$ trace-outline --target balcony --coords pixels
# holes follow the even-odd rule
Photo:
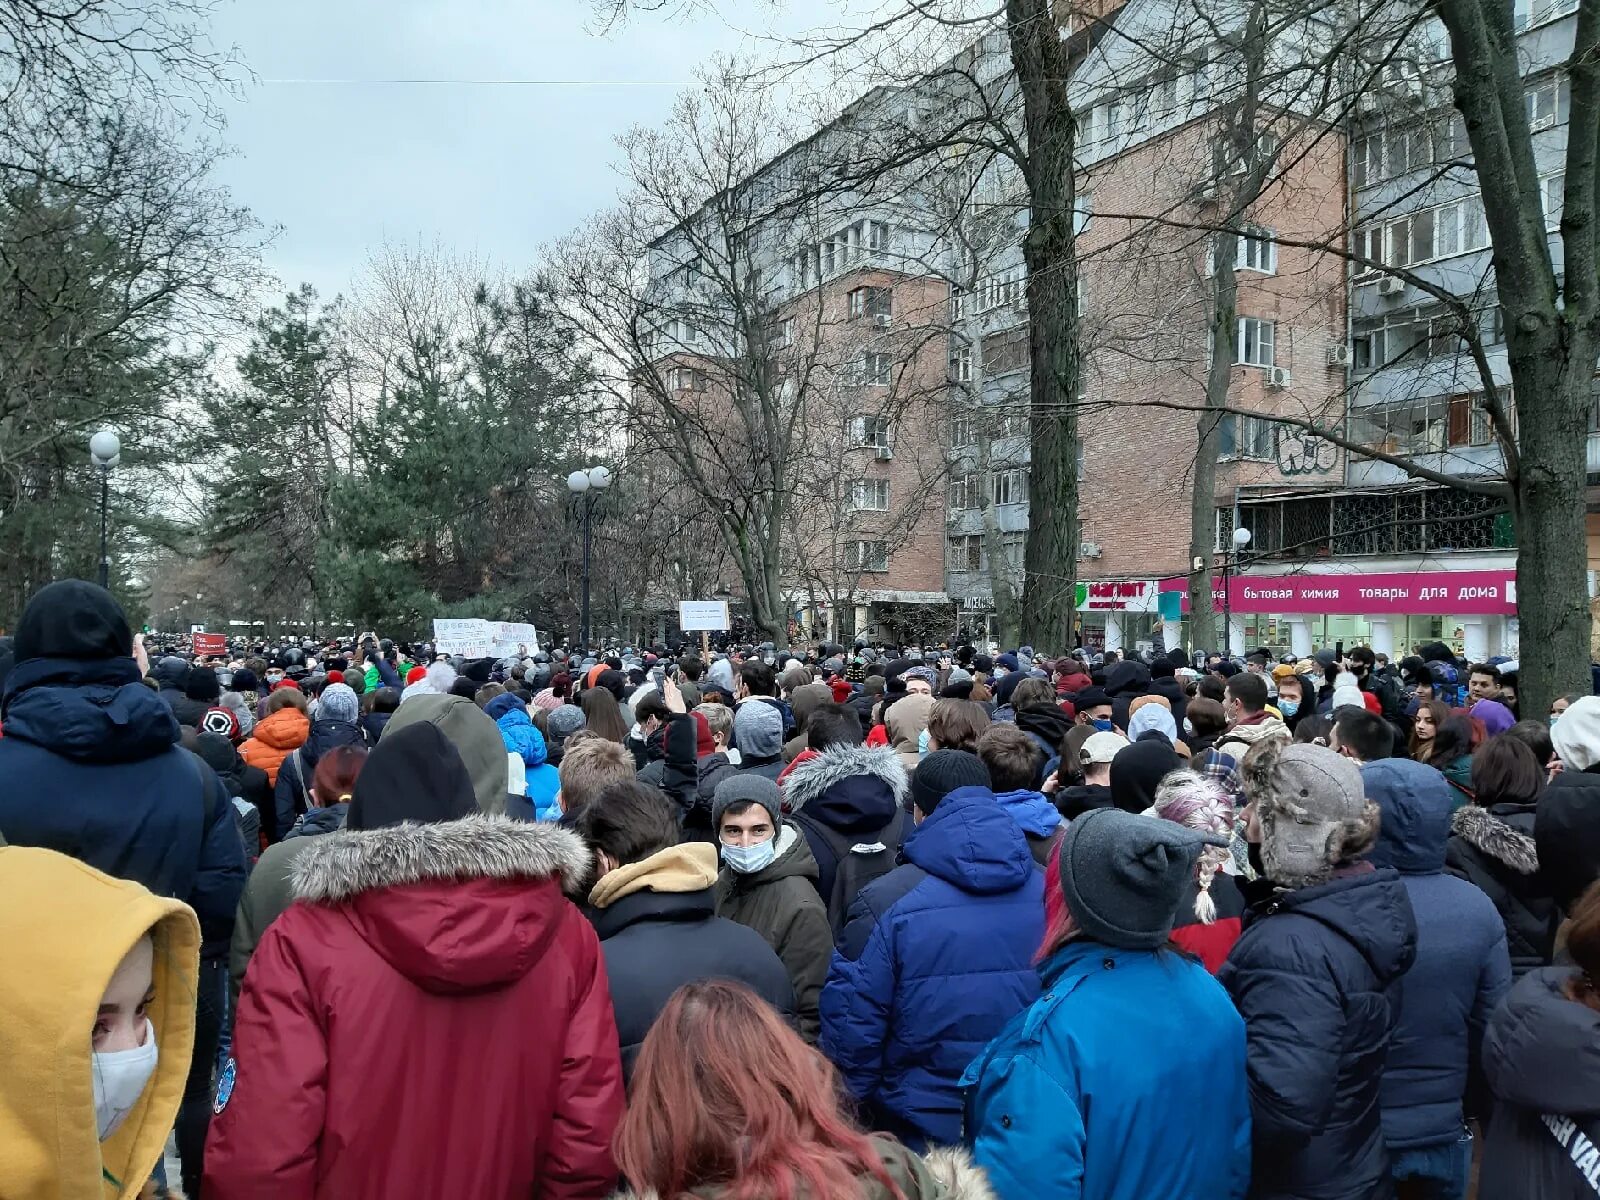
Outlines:
[[[1503,470],[1503,458],[1497,444],[1455,447],[1442,452],[1416,454],[1413,458],[1417,465],[1437,471],[1473,477],[1494,476]],[[1346,482],[1352,486],[1379,486],[1415,482],[1402,468],[1387,463],[1363,459],[1350,455]],[[1589,432],[1586,443],[1586,471],[1591,476],[1600,475],[1600,432]]]

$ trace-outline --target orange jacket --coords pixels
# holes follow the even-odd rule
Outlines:
[[[255,725],[253,736],[240,746],[240,753],[245,762],[266,772],[270,783],[275,785],[280,768],[284,760],[307,740],[310,730],[310,720],[296,708],[288,707],[271,714]]]

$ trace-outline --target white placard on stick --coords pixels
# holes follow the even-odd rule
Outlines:
[[[726,631],[730,626],[727,602],[722,601],[679,601],[679,627],[685,631]]]

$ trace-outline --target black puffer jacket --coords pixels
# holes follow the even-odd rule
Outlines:
[[[1254,1147],[1252,1197],[1256,1200],[1384,1200],[1393,1194],[1380,1110],[1380,1083],[1388,1047],[1398,1021],[1399,981],[1415,959],[1417,933],[1410,901],[1396,871],[1385,869],[1355,873],[1321,885],[1280,894],[1246,915],[1244,931],[1218,975],[1247,1024],[1247,1066]]]
[[[1600,1013],[1566,997],[1561,989],[1574,972],[1569,968],[1545,968],[1527,974],[1514,987],[1490,1023],[1484,1047],[1484,1066],[1496,1100],[1485,1143],[1479,1194],[1487,1199],[1503,1197],[1519,1200],[1593,1200],[1599,1192],[1595,1156],[1600,1149]]]
[[[1492,900],[1504,923],[1514,980],[1551,962],[1556,930],[1563,917],[1540,870],[1533,834],[1536,805],[1500,804],[1487,809],[1468,804],[1455,812],[1446,851],[1446,871],[1476,885]]]
[[[1600,820],[1595,819],[1600,810],[1600,763],[1583,771],[1565,770],[1556,775],[1539,799],[1535,836],[1541,870],[1557,903],[1569,911],[1591,883],[1600,877]]]

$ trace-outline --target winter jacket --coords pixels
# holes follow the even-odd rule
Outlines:
[[[1203,923],[1194,910],[1200,891],[1198,878],[1191,882],[1178,908],[1171,939],[1180,949],[1199,958],[1208,971],[1214,975],[1219,971],[1241,935],[1246,906],[1244,895],[1234,877],[1219,870],[1212,878],[1209,893],[1215,908],[1215,917],[1211,924]]]
[[[252,736],[239,747],[241,755],[247,763],[264,771],[275,788],[282,763],[287,756],[304,744],[310,734],[311,724],[307,716],[293,707],[281,709],[258,721]]]
[[[559,772],[549,765],[545,738],[532,722],[524,705],[514,696],[508,693],[491,701],[491,708],[498,707],[500,712],[486,710],[495,719],[508,753],[516,755],[523,763],[527,797],[538,820],[555,820],[561,814],[555,799],[559,786]],[[510,705],[497,705],[496,701],[509,699]]]
[[[317,764],[325,753],[342,745],[366,746],[364,738],[356,723],[324,718],[312,722],[306,742],[286,755],[275,779],[274,797],[279,830],[287,830],[293,826],[296,817],[310,808],[309,795]]]
[[[218,1086],[206,1161],[207,1200],[391,1200],[397,1196],[454,1195],[503,1200],[533,1196],[601,1200],[617,1179],[609,1142],[623,1109],[623,1091],[604,963],[593,931],[561,893],[589,870],[589,851],[575,835],[554,825],[474,815],[446,824],[410,824],[313,838],[293,868],[295,903],[267,929],[254,955],[239,1006],[231,1060]]]
[[[1400,981],[1399,1019],[1384,1067],[1381,1095],[1385,1140],[1391,1152],[1447,1145],[1460,1139],[1470,1079],[1475,1079],[1485,1024],[1511,983],[1504,927],[1490,899],[1470,883],[1443,873],[1454,799],[1451,789],[1430,767],[1407,760],[1388,759],[1365,765],[1361,774],[1368,799],[1379,805],[1382,814],[1378,843],[1369,856],[1374,865],[1396,869],[1412,906],[1417,932],[1416,960]],[[1465,1116],[1480,1115],[1481,1088],[1473,1088]]]
[[[30,659],[18,663],[6,678],[3,707],[5,736],[0,741],[0,828],[9,844],[57,850],[117,878],[138,882],[157,895],[181,900],[196,910],[208,958],[224,956],[247,870],[231,803],[215,773],[193,754],[179,747],[180,727],[165,702],[141,682],[133,660]]]
[[[1466,753],[1446,763],[1436,761],[1430,764],[1437,768],[1458,794],[1456,801],[1458,807],[1474,799],[1475,794],[1471,777],[1471,756]]]
[[[314,809],[304,813],[280,843],[268,847],[261,855],[245,887],[238,905],[229,950],[229,971],[232,1002],[229,1010],[235,1012],[249,962],[267,927],[294,902],[291,878],[294,861],[308,849],[315,837],[342,830],[348,811],[348,802]]]
[[[377,745],[393,713],[373,711],[363,714],[358,722],[369,749]]]
[[[252,862],[261,852],[260,833],[265,833],[268,845],[277,838],[276,814],[272,799],[271,789],[264,772],[245,763],[234,746],[220,735],[206,734],[197,739],[195,751],[215,772],[226,797],[243,799],[258,815],[258,836],[256,844],[245,844],[246,859]]]
[[[1583,771],[1564,770],[1556,775],[1540,797],[1538,818],[1535,823],[1535,839],[1541,870],[1555,900],[1565,910],[1570,910],[1590,884],[1595,881],[1600,860],[1600,821],[1594,817],[1600,810],[1600,764]]]
[[[1399,981],[1416,956],[1416,926],[1405,890],[1396,871],[1354,868],[1324,884],[1283,893],[1247,914],[1244,931],[1218,976],[1246,1021],[1253,1138],[1252,1197],[1256,1200],[1374,1200],[1391,1196],[1390,1161],[1384,1142],[1378,1095],[1384,1063],[1398,1021]]]
[[[954,1148],[940,1148],[919,1156],[886,1134],[872,1134],[870,1140],[884,1168],[904,1200],[995,1200],[995,1195],[981,1169],[975,1166],[965,1152]],[[893,1200],[893,1195],[874,1174],[858,1177],[861,1187],[847,1200]],[[708,1184],[693,1189],[685,1195],[695,1200],[725,1200],[729,1193],[728,1184]],[[618,1193],[614,1200],[659,1200],[655,1193],[629,1192]]]
[[[1013,791],[996,794],[996,800],[1005,811],[1009,813],[1023,831],[1033,858],[1040,867],[1045,867],[1065,831],[1065,825],[1058,810],[1049,798],[1036,791]]]
[[[818,1002],[834,944],[826,908],[816,890],[817,865],[806,839],[793,824],[784,821],[779,830],[775,860],[761,871],[743,875],[724,865],[719,873],[715,890],[716,915],[748,927],[761,934],[786,967],[794,992],[800,1034],[814,1044],[819,1032]]]
[[[805,835],[818,865],[818,888],[835,929],[841,930],[856,893],[835,895],[835,880],[844,854],[868,853],[872,847],[886,845],[886,837],[898,845],[911,833],[911,816],[902,808],[909,795],[909,781],[899,757],[891,748],[832,746],[813,759],[795,767],[786,778],[783,793],[784,805]]]
[[[1043,752],[1039,774],[1034,781],[1037,787],[1046,775],[1054,772],[1059,762],[1065,737],[1074,726],[1073,718],[1063,709],[1055,705],[1044,707],[1031,707],[1017,713],[1015,719],[1016,726],[1030,736]]]
[[[717,840],[711,826],[712,805],[716,784],[736,771],[725,753],[720,751],[696,760],[696,780],[692,803],[683,816],[682,839],[712,842]],[[665,790],[666,759],[658,759],[646,765],[638,774],[639,781]]]
[[[200,934],[193,913],[179,901],[156,897],[137,884],[102,874],[71,858],[41,848],[0,848],[0,1089],[0,1195],[13,1200],[136,1200],[161,1157],[184,1093],[194,1045]],[[154,1072],[115,1134],[100,1141],[91,1084],[91,1032],[106,985],[124,956],[146,934],[152,936],[154,996],[146,1014],[154,1031],[157,1053]],[[142,684],[135,685],[168,715],[164,704]]]
[[[1114,807],[1109,786],[1097,784],[1080,784],[1072,787],[1059,789],[1053,797],[1057,809],[1066,821],[1070,821],[1085,812],[1095,808]]]
[[[1038,970],[1045,993],[1013,1021],[966,1070],[966,1135],[1001,1200],[1153,1200],[1157,1198],[1244,1200],[1251,1173],[1251,1119],[1245,1067],[1246,1029],[1225,992],[1202,967],[1176,954],[1116,948],[1076,939],[1054,953]]]
[[[1228,755],[1236,760],[1241,760],[1251,747],[1261,741],[1279,737],[1287,742],[1291,736],[1288,729],[1281,720],[1265,713],[1228,727],[1214,742],[1213,749],[1216,753]]]
[[[1486,1135],[1478,1194],[1487,1200],[1503,1197],[1519,1200],[1592,1200],[1600,1190],[1600,1049],[1600,1013],[1570,999],[1561,991],[1574,972],[1565,967],[1536,969],[1519,980],[1490,1022],[1484,1045],[1484,1066],[1495,1100]]]
[[[1552,961],[1555,936],[1563,916],[1541,872],[1533,836],[1536,805],[1500,804],[1487,809],[1470,804],[1457,809],[1451,821],[1452,834],[1446,845],[1446,871],[1477,886],[1493,902],[1505,929],[1513,978],[1517,978]]]
[[[206,703],[189,697],[181,691],[171,690],[163,690],[160,694],[162,699],[167,703],[179,725],[185,728],[197,728],[210,706]]]
[[[672,847],[604,874],[590,893],[591,918],[604,954],[625,1076],[629,1076],[645,1035],[673,993],[685,983],[712,978],[726,978],[745,983],[792,1022],[797,1014],[793,989],[783,963],[759,932],[715,915],[716,851],[707,843],[695,842]]]
[[[1033,957],[1043,935],[1044,873],[1037,869],[1021,829],[986,788],[964,787],[951,791],[903,843],[904,865],[864,887],[854,902],[821,998],[822,1050],[838,1067],[847,1087],[871,1112],[876,1122],[914,1147],[955,1141],[961,1132],[960,1078],[969,1061],[1040,992]]]

